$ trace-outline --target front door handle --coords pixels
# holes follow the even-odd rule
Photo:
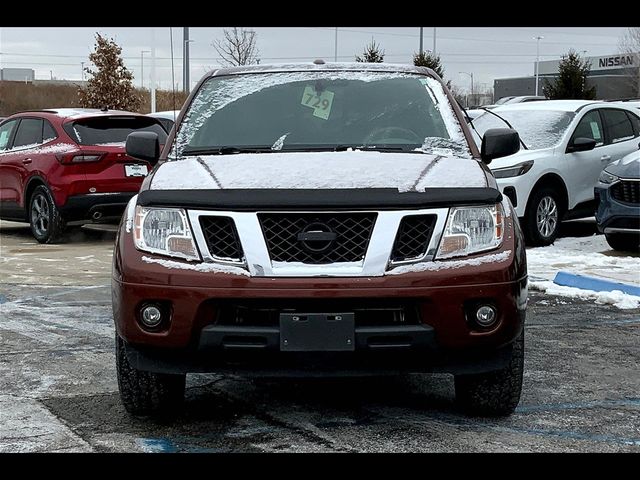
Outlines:
[[[22,163],[26,165],[27,164],[28,164],[32,163],[32,159],[30,158],[26,158],[22,160]]]
[[[609,162],[611,160],[611,156],[609,155],[605,155],[601,156],[601,161],[604,162]]]

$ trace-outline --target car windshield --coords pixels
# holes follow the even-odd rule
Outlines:
[[[519,109],[517,110],[495,110],[496,114],[508,121],[511,126],[519,133],[520,137],[528,149],[539,149],[553,147],[561,141],[569,125],[575,116],[574,112],[547,110]],[[473,120],[473,124],[479,137],[475,139],[479,146],[482,137],[487,130],[493,128],[508,128],[505,122],[491,113],[486,112]]]
[[[337,150],[351,148],[420,152],[472,157],[461,127],[442,86],[437,80],[423,75],[395,72],[326,71],[322,72],[292,72],[258,73],[212,77],[205,82],[196,95],[180,126],[171,154],[171,158],[208,153],[234,153],[240,151],[270,151]]]
[[[149,131],[157,133],[161,144],[166,142],[167,134],[163,128],[156,119],[144,117],[101,116],[78,120],[64,125],[65,130],[79,145],[95,145],[124,144],[128,135],[133,132],[138,131]]]

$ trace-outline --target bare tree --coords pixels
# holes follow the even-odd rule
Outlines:
[[[640,27],[629,27],[623,36],[619,44],[619,46],[621,53],[630,55],[635,57],[635,66],[637,67],[635,73],[629,76],[629,80],[633,86],[637,88],[637,94],[640,98]]]
[[[223,30],[224,40],[214,40],[213,45],[225,64],[233,66],[247,65],[259,63],[258,51],[256,43],[256,33],[252,30],[247,30],[243,28],[234,27],[230,30],[226,29]]]

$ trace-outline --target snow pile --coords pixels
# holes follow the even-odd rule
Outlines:
[[[426,154],[386,153],[355,150],[342,152],[283,152],[204,156],[166,163],[160,166],[153,177],[151,188],[164,190],[175,189],[215,189],[219,188],[242,189],[266,188],[279,189],[397,188],[401,192],[416,190],[421,191],[427,187],[486,187],[486,177],[478,162],[472,159],[444,158]],[[208,168],[216,178],[209,174]]]
[[[640,297],[627,294],[617,290],[609,292],[601,292],[557,285],[551,281],[531,281],[529,285],[531,289],[543,292],[550,295],[562,296],[582,299],[583,300],[595,300],[595,303],[605,305],[609,304],[617,307],[621,309],[631,309],[640,308]]]
[[[640,257],[613,251],[607,244],[604,235],[594,235],[589,237],[567,238],[557,239],[553,245],[546,247],[532,248],[527,250],[527,261],[531,289],[541,291],[551,295],[556,295],[591,300],[601,304],[610,304],[620,308],[640,308],[640,297],[627,294],[620,291],[606,292],[599,292],[571,287],[556,285],[553,281],[557,272],[561,270],[576,274],[580,274],[623,283],[640,285]]]
[[[451,269],[474,266],[477,266],[488,263],[499,263],[508,260],[512,250],[505,250],[504,252],[467,259],[459,260],[452,260],[421,262],[397,267],[387,272],[386,275],[396,275],[408,273],[414,273],[428,271],[437,271],[445,269]]]
[[[242,275],[249,276],[249,272],[239,267],[208,263],[202,263],[192,264],[169,260],[151,258],[143,255],[142,260],[147,263],[153,264],[154,263],[169,269],[188,270],[210,273],[220,273]]]

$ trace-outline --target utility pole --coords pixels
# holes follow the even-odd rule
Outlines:
[[[423,27],[420,27],[420,36],[419,49],[419,53],[421,57],[423,54]]]
[[[533,37],[537,42],[536,56],[535,73],[535,93],[536,97],[538,95],[539,75],[539,44],[540,40],[544,38],[543,36],[535,36],[537,37]]]
[[[156,60],[155,32],[155,28],[152,27],[151,30],[151,114],[156,112],[156,66],[155,60]]]
[[[469,75],[471,79],[471,93],[470,95],[473,101],[474,92],[474,88],[473,73],[471,72],[460,72],[458,73]],[[469,105],[469,103],[467,99],[467,108]]]
[[[434,27],[433,30],[433,52],[434,58],[436,55],[436,27]]]
[[[189,48],[189,44],[191,41],[189,38],[189,27],[183,27],[183,91],[187,93],[190,91],[190,69]]]
[[[335,27],[335,31],[334,48],[334,62],[337,62],[338,56],[338,27]]]
[[[86,62],[81,62],[81,81],[84,81],[84,63]]]
[[[141,53],[141,89],[145,88],[144,87],[144,53],[152,53],[148,50],[142,50]]]

